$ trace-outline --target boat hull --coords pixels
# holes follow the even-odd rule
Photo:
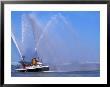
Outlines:
[[[28,70],[26,69],[16,69],[16,71],[21,72],[26,72]]]
[[[27,69],[27,72],[38,72],[42,71],[42,68],[38,68],[34,69]]]
[[[49,71],[49,67],[44,67],[40,68],[36,68],[26,69],[16,69],[16,71],[21,72],[38,72],[45,71]]]

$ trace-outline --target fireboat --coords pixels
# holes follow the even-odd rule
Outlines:
[[[21,66],[19,68],[15,69],[16,71],[21,72],[38,72],[45,71],[49,71],[49,66],[48,65],[44,65],[39,59],[40,58],[32,58],[32,59],[31,63],[26,63],[26,60],[25,62],[23,57],[21,61],[19,61],[19,62]]]

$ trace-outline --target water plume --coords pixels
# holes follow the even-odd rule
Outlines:
[[[16,39],[12,31],[11,34],[11,38],[15,45],[20,55],[21,58],[22,56],[21,52],[20,47],[17,40]]]

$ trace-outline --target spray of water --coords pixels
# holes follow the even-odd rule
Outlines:
[[[78,45],[79,43],[79,47],[81,45],[79,39],[79,35],[75,30],[75,29],[72,25],[66,18],[67,17],[63,16],[60,12],[59,15],[58,13],[59,17],[64,23],[67,28],[65,28],[69,30],[69,34],[70,32],[73,36],[73,40],[74,38],[77,42]]]
[[[52,29],[49,27],[52,27],[55,23],[57,19],[57,15],[56,15],[52,17],[50,21],[49,19],[49,21],[45,27],[45,28],[40,36],[36,46],[36,48],[39,48],[40,40],[41,42],[42,38],[44,38],[44,35],[47,35],[49,29]]]
[[[17,41],[13,33],[11,31],[11,36],[12,40],[14,43],[20,55],[21,58],[22,56],[20,49],[20,46],[19,46]]]
[[[76,41],[78,38],[77,37],[75,32],[72,30],[74,30],[70,24],[62,14],[59,14],[53,17],[52,18],[47,24],[44,30],[41,35],[37,44],[37,50],[39,50],[39,52],[42,56],[42,59],[43,57],[45,61],[47,57],[49,61],[48,62],[52,63],[53,65],[57,67],[56,69],[58,70],[58,67],[60,71],[61,68],[59,68],[59,64],[61,64],[61,65],[65,63],[66,64],[70,64],[67,62],[71,62],[76,59],[74,55],[77,52],[73,51],[73,48],[69,48],[68,46],[69,44],[72,45],[77,48],[79,47],[78,45],[78,41]],[[65,31],[70,38],[73,37],[74,43],[70,41],[68,43],[68,40],[63,38],[62,33],[63,35]],[[77,39],[76,40],[74,40],[74,37],[76,37]],[[64,36],[67,38],[68,36]],[[57,25],[57,29],[56,27]],[[57,35],[56,33],[57,31]],[[58,33],[59,32],[61,33]],[[77,58],[78,60],[78,57]]]
[[[45,27],[38,40],[37,39],[37,43],[36,48],[39,48],[40,40],[41,42],[42,38],[44,38],[45,35],[47,35],[48,30],[51,29],[51,28],[54,24],[55,27],[56,20],[57,22],[59,17],[61,21],[62,20],[66,26],[66,28],[67,26],[70,33],[71,31],[72,35],[75,35],[73,36],[77,38],[76,33],[77,32],[72,31],[74,30],[64,16],[60,13],[57,15],[52,16],[51,20],[49,20],[49,21]],[[79,39],[75,39],[77,40]]]
[[[36,40],[34,34],[35,33],[31,30],[36,27],[32,25],[29,19],[29,16],[27,14],[23,14],[22,17],[22,41],[23,53],[22,54],[26,56],[26,58],[30,59],[31,58],[36,56],[35,52],[36,54],[36,50],[35,46]],[[31,45],[33,46],[30,46]]]
[[[31,31],[33,32],[34,40],[35,44],[37,44],[42,33],[42,29],[43,30],[40,23],[38,21],[36,17],[34,17],[36,16],[32,14],[28,14],[27,17],[27,19],[32,27]],[[38,49],[35,45],[35,52],[34,52],[36,56],[37,54],[37,57],[40,56],[38,52]]]
[[[29,20],[32,27],[32,29],[34,37],[35,43],[38,43],[38,41],[42,33],[42,29],[43,30],[41,26],[40,25],[40,24],[37,20],[37,19],[34,15],[30,14],[28,16],[27,14],[28,20]]]
[[[39,53],[39,44],[40,44],[40,42],[42,40],[42,38],[44,38],[45,33],[47,33],[47,32],[49,28],[48,27],[52,26],[54,22],[55,22],[56,16],[52,17],[51,20],[49,22],[48,21],[46,27],[44,29],[42,29],[42,27],[40,26],[40,24],[38,23],[38,21],[36,21],[36,18],[32,15],[31,14],[27,15],[28,21],[30,21],[30,24],[32,26],[32,31],[33,31],[34,39],[35,40],[35,44],[36,44],[35,51],[38,55],[40,57],[40,53]],[[43,30],[43,31],[42,31]]]
[[[65,47],[65,45],[64,44],[66,41],[65,42],[60,37],[62,36],[59,37],[59,36],[56,38],[55,39],[57,39],[60,38],[58,41],[56,40],[57,42],[54,41],[50,36],[48,36],[49,35],[49,33],[52,33],[49,30],[52,30],[54,27],[57,26],[58,23],[59,23],[59,18],[61,22],[61,20],[63,21],[66,26],[68,27],[69,25],[68,25],[68,22],[66,21],[65,17],[61,14],[56,15],[51,18],[51,20],[47,24],[44,29],[43,29],[39,26],[39,23],[36,21],[36,18],[33,17],[32,15],[24,15],[22,16],[22,44],[24,45],[22,46],[24,51],[23,52],[27,51],[27,49],[26,49],[28,45],[26,45],[27,43],[29,44],[28,42],[29,42],[29,38],[28,37],[29,34],[30,36],[34,36],[34,41],[31,42],[34,43],[37,45],[34,47],[34,51],[32,51],[32,49],[28,49],[31,50],[33,53],[36,53],[37,50],[37,53],[39,52],[39,54],[42,53],[42,50],[41,49],[45,50],[44,49],[47,49],[50,50],[52,48],[54,49],[52,51],[49,51],[50,54],[49,55],[54,59],[55,52],[56,53],[56,56],[55,57],[60,58],[60,57],[63,57],[60,54],[56,53],[57,50],[59,50],[59,49],[56,49],[56,44],[59,46],[62,45],[63,47]],[[45,39],[45,45],[46,45],[46,48],[43,49],[43,47],[42,46],[39,46],[44,38]],[[40,49],[40,52],[39,52],[39,49]],[[31,31],[31,29],[33,30]],[[23,55],[24,53],[22,53]],[[32,26],[30,27],[30,26]],[[32,32],[30,33],[30,32]],[[53,36],[54,37],[54,35]],[[36,41],[34,42],[34,41]],[[55,44],[55,43],[57,43]],[[68,26],[67,25],[68,25]],[[43,31],[42,31],[43,30]],[[74,35],[74,34],[73,34]],[[27,40],[27,41],[26,40]],[[26,41],[26,42],[25,41]],[[28,41],[28,42],[27,41]],[[64,45],[64,46],[63,46]],[[48,57],[48,56],[47,57]]]
[[[64,65],[71,65],[71,62],[75,61],[75,59],[77,60],[79,56],[77,55],[81,54],[76,52],[79,52],[80,45],[78,41],[78,36],[74,30],[74,29],[66,18],[66,17],[59,13],[59,14],[52,16],[50,20],[49,20],[43,30],[39,23],[39,20],[35,18],[36,17],[30,14],[22,16],[22,45],[21,43],[23,51],[21,53],[20,48],[21,50],[20,46],[16,45],[18,44],[16,40],[15,41],[15,37],[12,32],[12,39],[16,46],[20,55],[20,56],[25,55],[29,55],[28,58],[32,58],[34,54],[38,54],[39,57],[43,59],[43,61],[47,62],[48,65],[50,62],[50,67],[56,66],[56,70],[64,70],[69,68]],[[70,45],[72,46],[67,46]]]

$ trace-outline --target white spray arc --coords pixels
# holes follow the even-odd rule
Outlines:
[[[37,57],[38,55],[37,51],[36,53],[36,49],[35,45],[37,42],[37,40],[39,36],[38,34],[40,33],[36,32],[42,29],[41,28],[38,24],[34,18],[34,20],[30,20],[30,16],[26,14],[25,14],[23,15],[22,16],[22,42],[24,50],[23,51],[23,56],[24,54],[27,58],[28,56],[28,59],[33,57]]]
[[[21,58],[22,56],[22,55],[20,47],[17,40],[16,39],[13,33],[14,32],[11,32],[11,36],[12,40],[14,43],[20,55]]]
[[[48,63],[53,65],[57,67],[60,66],[57,64],[62,64],[66,62],[67,64],[70,60],[71,62],[71,58],[69,61],[69,59],[67,60],[66,58],[72,55],[71,50],[72,49],[67,47],[68,42],[64,39],[61,38],[63,38],[60,34],[54,35],[55,31],[59,32],[60,30],[62,31],[71,32],[71,35],[75,35],[75,34],[64,16],[63,15],[59,13],[60,14],[54,15],[52,16],[50,20],[49,20],[43,30],[39,23],[36,17],[31,14],[23,14],[22,17],[22,29],[21,27],[22,35],[21,45],[22,49],[22,53],[19,52],[21,57],[24,56],[26,57],[26,60],[31,61],[29,60],[35,56],[36,57],[40,57],[45,62],[48,64]],[[60,27],[58,28],[56,28],[57,24],[58,26],[60,22],[63,23],[59,26],[61,26],[61,30]],[[20,48],[21,47],[17,47],[18,51]],[[50,35],[53,34],[52,36]],[[61,63],[59,62],[62,61]],[[64,55],[63,53],[64,51]]]
[[[51,17],[51,18],[47,23],[44,29],[42,29],[42,28],[39,24],[35,17],[31,14],[25,15],[27,14],[22,15],[22,42],[21,40],[22,44],[21,44],[23,49],[22,51],[22,55],[21,54],[20,50],[19,49],[21,48],[17,47],[17,49],[18,49],[21,56],[22,56],[28,54],[25,52],[29,50],[32,52],[30,57],[36,53],[37,53],[37,57],[39,55],[40,58],[40,53],[42,53],[38,50],[42,48],[43,47],[39,46],[42,40],[43,39],[47,37],[48,37],[50,43],[46,42],[46,44],[50,44],[51,46],[55,45],[53,41],[51,41],[51,40],[48,36],[49,31],[48,33],[48,31],[52,29],[52,27],[58,26],[56,25],[59,21],[57,20],[59,19],[63,21],[65,25],[68,25],[68,23],[64,16],[60,13],[58,14]],[[29,41],[30,42],[30,40],[28,39],[33,39],[31,42],[32,43],[34,43],[33,48],[29,49],[26,48],[30,46]],[[73,30],[69,28],[70,32],[71,31]],[[27,45],[25,44],[29,44],[29,45],[25,46]],[[73,33],[75,32],[71,33],[74,35]],[[46,48],[49,49],[51,48]],[[54,52],[54,49],[53,50]]]

